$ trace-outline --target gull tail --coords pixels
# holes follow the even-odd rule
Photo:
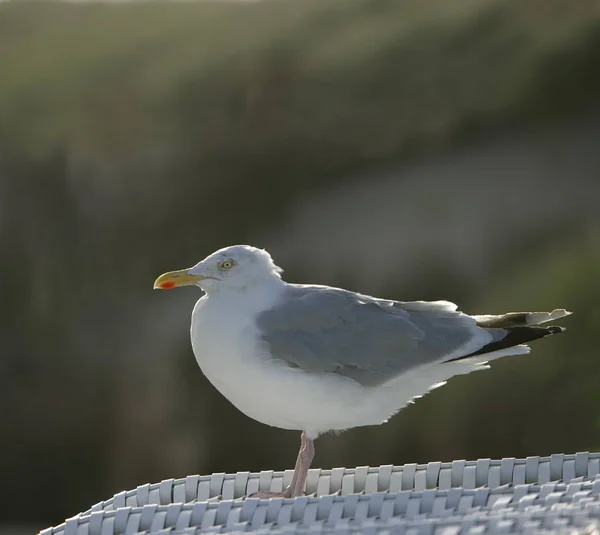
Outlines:
[[[564,309],[557,309],[550,312],[522,312],[497,315],[473,316],[478,326],[490,330],[494,335],[494,340],[472,353],[452,360],[460,360],[480,355],[484,355],[509,349],[550,335],[562,332],[566,329],[557,325],[545,326],[539,325],[568,316],[572,313]],[[502,356],[512,354],[508,351],[503,351],[496,356]],[[524,349],[528,348],[520,346]]]
[[[572,314],[572,312],[562,309],[556,309],[551,312],[526,312],[508,313],[501,315],[492,315],[472,316],[480,327],[491,328],[501,328],[506,329],[520,327],[536,326],[544,323],[562,318]]]

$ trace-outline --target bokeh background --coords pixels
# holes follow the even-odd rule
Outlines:
[[[564,321],[568,333],[536,342],[531,355],[494,362],[491,371],[459,377],[400,413],[389,424],[319,438],[314,467],[332,467],[544,454],[600,449],[600,78],[600,6],[596,0],[269,0],[257,2],[106,3],[14,0],[0,3],[0,475],[0,534],[25,534],[56,523],[119,491],[166,478],[202,473],[291,468],[297,453],[299,434],[265,427],[243,416],[208,383],[197,367],[188,341],[189,317],[198,291],[152,292],[152,281],[162,272],[191,265],[221,246],[244,242],[269,249],[289,281],[323,283],[401,300],[449,298],[470,314],[567,308],[577,313]]]

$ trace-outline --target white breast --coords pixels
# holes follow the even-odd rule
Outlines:
[[[334,374],[320,375],[309,374],[273,359],[261,342],[254,322],[257,312],[270,306],[278,297],[280,289],[269,294],[262,294],[260,298],[246,294],[238,294],[204,297],[197,304],[192,315],[191,338],[195,357],[203,372],[213,385],[242,412],[254,419],[268,425],[286,429],[304,430],[313,435],[333,429],[341,429],[367,424],[356,421],[361,416],[359,408],[364,397],[364,388],[354,381]],[[381,419],[369,423],[381,423]]]

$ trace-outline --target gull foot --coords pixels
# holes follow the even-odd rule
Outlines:
[[[281,492],[258,491],[248,496],[250,498],[268,499],[273,498],[291,498],[291,492],[289,488],[285,491]]]

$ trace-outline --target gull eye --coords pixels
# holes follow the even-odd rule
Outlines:
[[[219,264],[219,269],[222,270],[228,270],[232,268],[235,265],[233,261],[231,260],[225,260]]]

